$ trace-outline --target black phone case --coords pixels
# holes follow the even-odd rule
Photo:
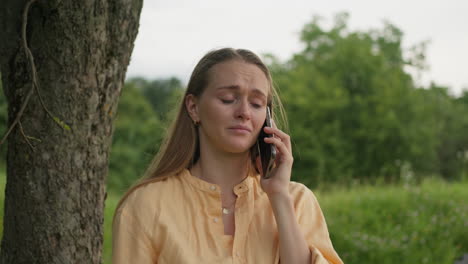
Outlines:
[[[263,129],[266,125],[271,127],[271,123],[266,120],[270,118],[269,108],[268,110],[267,108],[267,118],[264,123],[261,131],[260,132],[257,142],[258,150],[258,152],[260,156],[262,171],[261,172],[262,177],[267,178],[269,178],[269,173],[273,167],[274,162],[276,155],[276,149],[274,145],[272,144],[266,143],[264,140],[265,137],[272,137],[272,135],[264,132]]]

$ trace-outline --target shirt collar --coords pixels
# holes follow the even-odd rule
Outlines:
[[[184,169],[182,173],[183,178],[196,188],[209,193],[214,194],[220,194],[221,190],[220,186],[216,184],[205,181],[192,175],[188,169]],[[245,179],[234,187],[234,193],[238,195],[242,193],[246,192],[253,188],[254,183],[256,182],[254,179],[255,175],[249,174]]]

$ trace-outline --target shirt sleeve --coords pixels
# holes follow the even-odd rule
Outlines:
[[[343,262],[334,249],[330,238],[325,219],[318,202],[313,193],[305,185],[299,201],[297,212],[299,225],[305,237],[312,255],[312,264],[342,264]]]
[[[149,264],[157,263],[156,258],[156,254],[152,245],[150,235],[144,231],[142,227],[134,217],[122,210],[116,211],[116,213],[112,229],[112,264],[128,264],[132,263]]]

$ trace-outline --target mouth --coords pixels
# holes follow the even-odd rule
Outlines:
[[[245,126],[233,126],[235,127],[231,127],[228,129],[236,132],[246,133],[250,133],[251,131],[252,130]]]
[[[233,129],[231,128],[230,130],[235,132],[242,133],[250,133],[250,131],[243,129]]]

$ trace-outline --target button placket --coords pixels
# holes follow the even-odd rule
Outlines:
[[[233,257],[234,263],[245,263],[247,260],[244,251],[246,247],[248,238],[248,231],[250,227],[254,213],[254,209],[255,203],[253,191],[249,187],[248,185],[242,185],[237,188],[236,193],[238,196],[238,204],[242,209],[236,211],[235,219],[236,229],[236,235],[234,236],[233,249]],[[236,207],[237,209],[237,202]]]
[[[236,203],[235,226],[235,232],[232,251],[233,255],[232,254],[234,263],[242,263],[244,262],[241,255],[241,249],[243,248],[246,234],[245,234],[247,226],[246,219],[248,218],[246,214],[245,199],[245,193],[239,192],[240,186],[236,189],[236,194],[238,195],[238,199]],[[238,208],[242,208],[241,210],[237,210]]]

